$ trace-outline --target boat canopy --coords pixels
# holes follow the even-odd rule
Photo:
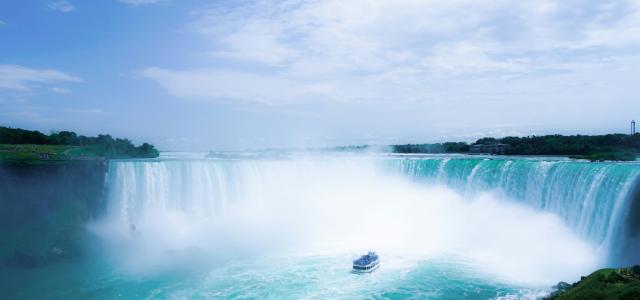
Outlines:
[[[366,266],[377,261],[379,259],[378,255],[375,252],[371,251],[370,252],[353,261],[354,266]]]

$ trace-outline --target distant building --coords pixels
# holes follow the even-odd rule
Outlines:
[[[469,154],[486,154],[505,155],[511,150],[511,146],[507,144],[497,143],[492,144],[474,144],[470,146]]]
[[[636,132],[636,124],[635,120],[632,120],[631,123],[631,135],[634,135]]]

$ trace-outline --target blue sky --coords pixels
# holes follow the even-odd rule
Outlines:
[[[165,150],[245,149],[284,146],[295,147],[373,143],[380,144],[458,140],[468,141],[483,136],[627,132],[629,121],[640,117],[640,1],[467,1],[397,1],[313,1],[77,0],[4,0],[0,2],[0,125],[41,130],[72,130],[88,135],[103,133],[154,143]]]

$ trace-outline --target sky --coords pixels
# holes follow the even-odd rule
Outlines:
[[[481,137],[515,135],[628,133],[631,119],[640,119],[640,0],[538,0],[534,1],[404,0],[225,1],[183,0],[0,0],[0,126],[18,127],[46,132],[70,130],[89,136],[101,133],[154,143],[160,150],[233,150],[288,147],[310,147],[361,144],[387,144],[453,141],[472,141]]]

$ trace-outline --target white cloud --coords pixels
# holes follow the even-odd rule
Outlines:
[[[0,64],[0,91],[5,90],[11,91],[26,92],[32,91],[39,88],[43,85],[45,85],[62,82],[79,82],[82,80],[75,76],[55,70],[43,69],[35,69],[17,65]],[[52,92],[67,90],[57,87],[53,87]]]
[[[71,89],[65,88],[56,87],[52,87],[50,90],[55,93],[60,94],[69,94],[73,91]]]
[[[141,72],[142,76],[158,81],[172,95],[183,98],[212,100],[231,99],[272,103],[300,101],[407,102],[469,101],[470,96],[476,101],[498,102],[516,98],[536,102],[535,95],[541,93],[579,92],[583,82],[605,82],[605,89],[619,88],[621,83],[612,81],[611,73],[599,73],[604,70],[618,74],[627,66],[640,67],[637,54],[640,49],[640,0],[607,2],[588,0],[564,1],[483,1],[461,0],[447,1],[425,0],[350,1],[330,0],[308,2],[293,0],[281,2],[259,1],[232,7],[220,5],[193,13],[197,19],[190,27],[211,43],[212,62],[223,62],[228,67],[174,70],[161,68],[148,68]],[[623,71],[626,76],[640,75],[637,71]]]
[[[49,1],[47,2],[47,6],[51,9],[61,12],[66,13],[71,12],[75,10],[75,6],[70,3],[69,1],[65,0],[55,0],[53,1]]]
[[[166,1],[168,0],[118,0],[119,2],[131,5],[137,5],[154,4],[161,3]]]
[[[248,100],[253,102],[270,103],[286,101],[314,93],[314,86],[294,82],[284,77],[272,76],[263,76],[249,73],[229,72],[214,70],[200,70],[178,71],[152,67],[141,71],[140,75],[146,78],[152,79],[163,85],[169,93],[177,97],[197,99],[242,100]],[[279,99],[274,99],[273,95],[278,95]]]
[[[5,22],[1,20],[0,21],[0,26],[6,25],[6,22]]]

